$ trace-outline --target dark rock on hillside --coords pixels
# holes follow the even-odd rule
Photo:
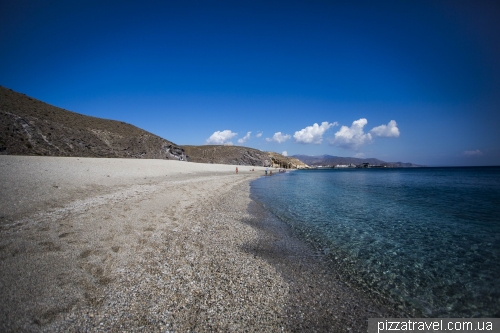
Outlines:
[[[284,156],[280,154],[272,152],[266,152],[269,156],[271,160],[273,168],[274,167],[289,169],[299,169],[308,168],[308,165],[307,165],[301,161],[293,157]]]
[[[189,161],[194,162],[203,163],[226,164],[258,166],[271,166],[271,161],[269,157],[266,153],[256,149],[244,147],[236,146],[208,145],[196,146],[185,145],[181,147],[184,149]]]
[[[293,158],[287,157],[277,153],[269,152],[265,152],[251,148],[239,146],[205,145],[204,145],[202,146],[183,146],[189,161],[203,163],[231,164],[236,165],[261,166],[269,167],[288,168],[292,169],[304,167],[303,163]]]
[[[65,110],[48,104],[0,86],[0,154],[90,157],[150,158],[157,159],[178,159],[184,156],[183,149],[176,144],[127,123],[87,116]]]

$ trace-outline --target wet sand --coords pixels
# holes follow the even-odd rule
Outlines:
[[[387,317],[391,313],[348,286],[325,265],[321,256],[293,237],[287,227],[264,210],[259,203],[250,200],[249,181],[264,174],[264,168],[239,166],[239,174],[235,175],[235,166],[154,160],[0,156],[0,299],[0,331],[48,332],[85,331],[164,331],[191,332],[221,331],[242,332],[294,331],[365,332],[367,317]]]

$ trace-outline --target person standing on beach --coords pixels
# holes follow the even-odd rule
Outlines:
[[[236,167],[236,174],[238,174],[238,167]]]

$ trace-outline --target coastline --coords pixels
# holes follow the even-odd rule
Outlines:
[[[287,318],[286,331],[299,332],[307,331],[326,332],[363,332],[367,330],[367,318],[391,318],[401,317],[401,311],[392,308],[373,295],[351,285],[350,280],[341,274],[332,264],[329,257],[322,252],[318,252],[309,244],[301,239],[294,230],[264,207],[258,199],[254,198],[248,207],[253,219],[243,221],[259,231],[257,241],[247,245],[247,250],[259,257],[263,258],[273,267],[288,284],[287,304],[286,308]]]
[[[2,197],[8,199],[2,203],[0,225],[0,281],[1,285],[0,326],[2,331],[228,331],[288,331],[317,330],[358,331],[365,328],[367,317],[383,317],[387,312],[344,284],[323,266],[319,257],[305,245],[293,237],[284,224],[273,217],[258,203],[250,198],[250,181],[262,175],[265,168],[239,166],[239,175],[234,172],[236,166],[187,163],[177,161],[0,156],[1,184]]]

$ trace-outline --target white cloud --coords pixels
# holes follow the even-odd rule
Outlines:
[[[397,124],[395,120],[391,120],[387,125],[381,125],[377,127],[375,127],[369,132],[371,133],[375,136],[382,137],[399,137],[400,133],[398,127],[397,129]]]
[[[288,155],[287,151],[283,151],[281,154],[284,156],[288,156]]]
[[[257,138],[261,137],[263,133],[264,132],[258,132],[256,135]]]
[[[232,145],[232,142],[230,141],[233,137],[237,135],[237,133],[235,133],[230,130],[225,130],[223,131],[217,131],[212,134],[206,141],[206,144],[214,144],[218,145],[223,144],[227,144]]]
[[[355,153],[354,157],[358,158],[362,158],[366,155],[365,154],[361,152],[356,154]]]
[[[319,125],[316,123],[301,130],[295,132],[294,137],[295,141],[299,143],[309,144],[311,143],[315,144],[319,144],[323,141],[323,133],[331,127],[339,124],[337,122],[329,123],[325,121]]]
[[[250,137],[251,133],[250,131],[242,138],[238,139],[238,143],[242,144],[245,143]]]
[[[370,133],[364,133],[363,128],[367,123],[367,119],[362,118],[353,122],[351,127],[342,126],[339,131],[335,133],[335,138],[329,142],[333,144],[343,148],[352,149],[357,150],[361,145],[372,142],[372,137]]]
[[[278,132],[274,134],[272,138],[266,138],[266,141],[270,142],[274,141],[278,143],[282,143],[291,138],[291,136],[287,134],[283,134],[280,132]]]
[[[469,156],[480,156],[484,154],[479,150],[468,150],[470,151],[465,151],[464,150],[463,155],[471,157]]]

